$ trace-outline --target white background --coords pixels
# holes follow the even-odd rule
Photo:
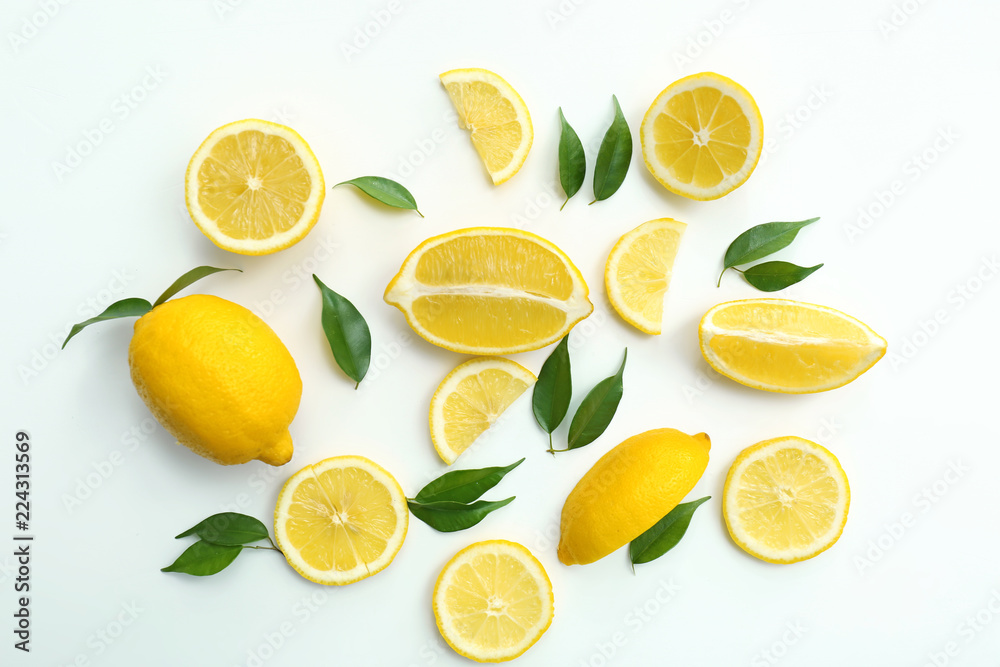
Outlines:
[[[6,0],[0,13],[0,192],[0,266],[4,287],[0,542],[13,545],[13,434],[30,431],[33,447],[32,654],[13,650],[13,546],[0,550],[0,665],[459,665],[467,662],[442,645],[429,601],[439,569],[459,549],[481,538],[521,541],[542,560],[554,584],[556,620],[521,665],[995,665],[1000,639],[1000,591],[996,419],[997,221],[995,208],[1000,7],[989,2],[707,2],[349,2],[234,0],[145,3]],[[514,503],[462,534],[438,534],[415,519],[395,563],[373,578],[342,588],[322,588],[299,577],[275,552],[247,552],[217,577],[197,578],[158,572],[188,545],[172,536],[227,506],[269,521],[277,493],[286,477],[309,462],[347,453],[367,455],[391,471],[410,495],[443,470],[427,434],[427,402],[440,379],[464,358],[417,340],[393,347],[410,329],[381,294],[408,251],[433,234],[471,225],[521,226],[553,240],[575,260],[591,286],[596,313],[573,334],[575,402],[629,351],[624,400],[606,435],[585,449],[551,458],[524,397],[461,468],[528,460],[489,496],[518,495]],[[127,295],[153,299],[181,273],[202,263],[245,270],[211,277],[189,290],[217,294],[260,312],[293,352],[304,381],[292,462],[276,470],[256,462],[226,469],[193,455],[154,424],[130,383],[126,360],[131,321],[95,325],[57,352],[69,325]],[[758,392],[712,376],[697,351],[697,321],[716,302],[758,295],[733,272],[714,286],[727,243],[752,224],[820,216],[780,258],[825,268],[781,295],[826,304],[859,317],[888,340],[890,354],[856,383],[821,395],[787,396]],[[289,123],[312,144],[330,184],[367,173],[394,176],[412,190],[427,217],[386,209],[345,188],[329,191],[318,226],[294,248],[260,258],[227,254],[202,237],[183,209],[183,173],[193,151],[214,127],[249,116]],[[623,551],[590,566],[565,568],[554,555],[559,512],[569,489],[599,456],[629,435],[663,425],[712,436],[711,462],[690,498],[711,495],[678,548],[632,575]],[[820,441],[840,458],[852,485],[851,513],[841,541],[818,558],[791,566],[769,565],[746,555],[728,539],[720,512],[721,483],[736,453],[759,440],[789,433]],[[669,194],[650,177],[638,154],[638,122],[657,93],[680,76],[708,69],[728,75],[749,89],[762,109],[768,146],[744,187],[717,202],[692,202]],[[466,136],[449,119],[450,103],[436,75],[467,65],[497,70],[521,92],[533,115],[536,140],[522,171],[502,187],[491,186]],[[649,338],[623,323],[607,305],[602,268],[614,240],[643,221],[666,215],[688,222],[667,301],[664,335]],[[587,145],[596,145],[612,117],[612,92],[622,101],[637,147],[628,179],[612,199],[589,207],[591,178],[563,212],[555,172],[559,105]],[[321,332],[313,270],[364,312],[374,336],[375,364],[359,391],[338,370]],[[537,372],[547,349],[515,357]]]

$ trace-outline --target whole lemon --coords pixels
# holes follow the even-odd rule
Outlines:
[[[200,455],[223,465],[239,464],[256,459],[272,465],[281,465],[291,460],[293,445],[288,428],[298,409],[303,383],[289,351],[270,327],[247,308],[211,295],[194,295],[162,303],[136,321],[128,353],[131,376],[138,393],[159,423],[181,443]]]
[[[604,557],[641,535],[680,503],[704,473],[709,459],[710,438],[704,433],[691,436],[675,429],[664,428],[651,430],[628,438],[599,459],[571,491],[564,505],[561,518],[561,535],[558,550],[559,560],[566,565],[591,563]]]

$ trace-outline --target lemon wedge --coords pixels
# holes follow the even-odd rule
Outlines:
[[[440,78],[458,114],[460,126],[470,131],[472,142],[491,178],[494,185],[499,185],[517,173],[525,161],[533,141],[533,131],[529,111],[522,98],[510,84],[494,72],[479,68],[466,68],[447,71]]]
[[[669,218],[647,221],[621,237],[612,249],[607,261],[605,271],[605,284],[610,302],[622,318],[643,332],[656,335],[661,333],[664,298],[670,283],[673,265],[686,224]]]

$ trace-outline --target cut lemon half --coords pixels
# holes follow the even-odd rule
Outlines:
[[[401,547],[407,531],[409,513],[404,493],[392,475],[369,459],[358,456],[339,456],[305,467],[290,478],[281,490],[275,510],[275,534],[277,543],[291,566],[307,579],[320,584],[339,585],[352,583],[377,573],[389,565]]]
[[[577,323],[593,311],[588,288],[580,272],[558,247],[537,235],[516,229],[479,227],[459,230],[428,239],[411,252],[386,289],[385,301],[401,310],[415,333],[433,344],[458,352],[483,355],[507,354],[537,349],[560,339]]]
[[[664,298],[670,282],[673,265],[686,224],[669,218],[647,221],[621,237],[611,251],[605,267],[605,284],[610,302],[622,318],[643,332],[656,335],[661,333]]]
[[[479,662],[502,662],[516,658],[534,645],[551,624],[554,612],[551,583],[541,563],[523,545],[503,540],[492,540],[473,544],[460,551],[446,564],[438,578],[433,593],[433,609],[438,627],[446,642],[460,655]]]
[[[190,216],[201,231],[220,248],[245,255],[269,254],[290,246],[302,239],[317,222],[325,195],[324,179],[317,159],[304,139],[291,128],[264,120],[248,119],[226,124],[212,132],[191,158],[185,178],[185,199]]]
[[[646,166],[655,178],[671,192],[696,200],[710,200],[719,198],[734,190],[747,180],[758,162],[763,144],[763,122],[758,108],[753,98],[741,85],[726,77],[710,72],[704,72],[683,78],[671,84],[658,95],[644,116],[640,129],[640,141]]]
[[[873,366],[886,352],[887,342],[862,322],[844,313],[824,306],[782,299],[750,299],[719,304],[708,311],[702,319],[699,328],[700,349],[705,359],[714,370],[744,385],[763,390],[784,393],[812,393],[830,390],[851,382]]]
[[[514,88],[501,77],[493,72],[478,68],[467,68],[447,71],[439,76],[458,114],[460,127],[470,130],[472,142],[495,186],[508,180],[521,168],[532,145],[533,132],[529,111],[523,100]]]
[[[484,431],[490,428],[504,411],[536,381],[535,375],[518,363],[502,358],[489,357],[470,360],[460,365],[447,375],[435,392],[431,401],[429,418],[431,438],[440,457],[450,466]]]
[[[850,501],[850,492],[847,477],[836,457],[821,445],[798,437],[790,436],[763,441],[749,447],[739,454],[729,470],[723,491],[723,512],[728,531],[735,542],[751,555],[771,563],[793,563],[814,557],[834,544],[839,538],[846,523]]]

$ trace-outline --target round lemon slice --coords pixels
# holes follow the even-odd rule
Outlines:
[[[499,185],[517,173],[525,161],[533,141],[533,131],[529,111],[522,98],[510,84],[494,72],[478,68],[467,68],[447,71],[439,76],[458,114],[460,126],[470,131],[472,142],[491,178],[494,185]]]
[[[686,224],[669,218],[664,218],[644,223],[621,237],[615,245],[608,258],[605,270],[605,284],[610,302],[623,319],[645,333],[657,335],[662,331],[664,298],[670,283],[673,264]]]
[[[453,351],[481,355],[510,354],[539,348],[561,339],[574,325],[593,311],[588,288],[578,269],[558,247],[537,235],[516,229],[480,227],[458,230],[428,239],[412,251],[386,289],[385,301],[401,310],[414,331],[427,341]]]
[[[551,583],[541,563],[522,545],[504,540],[492,540],[473,544],[460,551],[446,564],[438,578],[433,593],[433,609],[438,627],[446,642],[460,655],[479,662],[504,662],[518,657],[534,645],[551,624],[554,612]]]
[[[324,179],[317,159],[304,139],[291,128],[264,120],[246,119],[222,126],[209,135],[191,158],[185,178],[185,199],[190,216],[201,231],[220,248],[245,255],[269,254],[293,245],[303,238],[317,222],[325,195]]]
[[[358,456],[339,456],[305,467],[290,478],[281,490],[275,510],[275,534],[277,543],[290,565],[304,577],[316,583],[331,585],[349,584],[376,574],[390,564],[401,547],[407,531],[409,513],[405,497],[397,481],[385,470],[366,458]]]
[[[747,180],[758,162],[763,144],[763,124],[759,110],[752,96],[742,86],[728,78],[709,71],[686,77],[672,83],[658,95],[644,116],[640,129],[640,141],[646,166],[655,178],[671,192],[696,200],[710,200],[719,198],[733,191]]]
[[[837,458],[823,446],[802,438],[790,436],[765,441],[752,445],[739,454],[729,470],[723,492],[723,512],[728,531],[735,542],[751,555],[771,563],[792,563],[812,558],[832,546],[840,537],[847,519],[850,497],[848,480]]]
[[[844,313],[824,306],[782,299],[750,299],[723,303],[709,310],[702,319],[699,328],[700,347],[705,360],[714,370],[746,386],[779,393],[810,393],[830,390],[851,382],[873,366],[886,353],[887,343],[867,325]]]
[[[445,377],[432,397],[429,418],[431,437],[437,452],[449,466],[485,431],[491,427],[505,410],[538,379],[528,370],[515,362],[503,358],[489,357],[470,360],[460,365]]]

